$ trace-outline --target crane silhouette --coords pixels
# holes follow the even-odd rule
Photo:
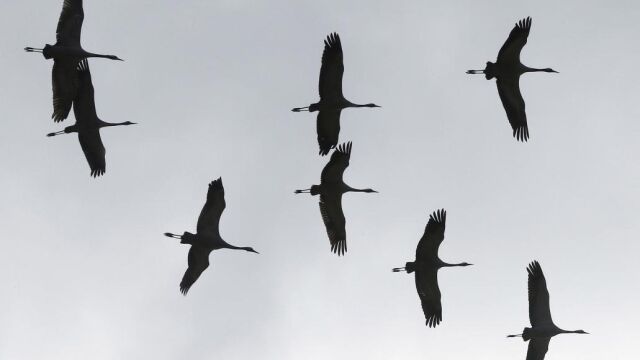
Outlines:
[[[411,273],[415,272],[415,279],[416,287],[421,303],[427,326],[435,328],[442,320],[442,314],[441,293],[438,284],[437,274],[440,268],[445,267],[468,266],[473,265],[465,262],[454,264],[445,263],[439,258],[438,253],[439,248],[444,238],[446,215],[446,211],[443,209],[436,211],[431,214],[423,235],[418,244],[416,251],[415,262],[406,262],[405,267],[392,269],[393,272],[402,272]]]
[[[496,63],[487,62],[484,70],[468,70],[466,74],[485,74],[486,79],[489,80],[496,78],[498,92],[510,124],[513,130],[513,136],[519,141],[526,142],[529,137],[529,133],[525,109],[525,103],[519,87],[519,80],[521,75],[527,72],[549,72],[556,73],[558,72],[550,68],[539,69],[527,67],[520,62],[520,53],[527,41],[531,26],[531,17],[519,21],[514,27],[505,43],[499,51]]]
[[[319,204],[320,210],[330,242],[332,252],[342,255],[347,251],[345,221],[342,205],[342,195],[347,192],[355,192],[376,193],[378,192],[369,188],[365,189],[356,189],[344,183],[343,178],[343,173],[348,166],[352,147],[352,143],[348,142],[339,146],[333,153],[329,161],[321,172],[321,185],[312,185],[310,189],[296,190],[295,194],[304,193],[309,193],[313,196],[320,194],[320,200]]]
[[[229,244],[222,239],[219,232],[219,223],[221,215],[226,206],[224,195],[224,188],[220,177],[209,184],[206,202],[198,218],[196,235],[185,231],[182,236],[170,233],[165,233],[165,236],[173,238],[180,239],[180,243],[191,245],[188,255],[188,267],[184,275],[180,284],[180,291],[185,296],[189,290],[202,273],[209,265],[209,254],[214,250],[226,248],[229,249],[244,250],[250,252],[259,253],[250,247],[238,247]]]
[[[549,299],[549,295],[544,274],[540,265],[537,261],[533,261],[527,268],[528,276],[528,289],[529,315],[531,326],[524,329],[522,334],[508,335],[508,337],[522,337],[525,342],[530,340],[526,360],[543,360],[547,352],[550,339],[554,336],[565,333],[589,334],[583,330],[579,330],[569,331],[558,328],[553,322],[550,312]]]
[[[54,110],[52,116],[54,122],[60,122],[67,118],[78,89],[78,85],[75,72],[78,62],[85,58],[94,57],[105,58],[113,60],[123,60],[114,55],[106,55],[90,53],[82,49],[80,42],[82,25],[84,17],[82,0],[64,0],[56,31],[56,43],[52,45],[47,44],[42,48],[25,47],[26,52],[41,52],[45,59],[55,59],[52,71],[53,105]]]
[[[128,121],[117,123],[111,123],[103,121],[97,117],[96,111],[93,86],[88,62],[85,58],[77,66],[77,77],[79,86],[77,95],[73,103],[74,114],[77,122],[74,125],[66,127],[64,130],[47,134],[50,137],[63,134],[78,133],[78,138],[81,146],[91,170],[90,175],[94,177],[104,175],[106,168],[105,153],[105,149],[100,136],[100,128],[105,127],[128,125],[132,125],[137,123]]]
[[[308,111],[310,112],[319,111],[317,118],[317,138],[320,150],[319,154],[323,156],[328,154],[331,149],[337,147],[340,129],[340,116],[341,112],[344,108],[357,107],[381,107],[372,103],[360,105],[352,103],[344,98],[342,91],[342,79],[344,70],[343,59],[343,53],[340,38],[337,33],[331,33],[324,42],[324,49],[322,57],[322,62],[319,79],[319,89],[320,101],[305,107],[291,109],[293,112]]]

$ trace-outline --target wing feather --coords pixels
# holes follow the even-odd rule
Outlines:
[[[180,292],[185,296],[191,287],[200,276],[204,270],[208,269],[209,263],[209,258],[210,250],[200,246],[192,245],[188,254],[188,267],[182,278],[180,285]]]
[[[99,128],[81,128],[78,133],[79,142],[84,153],[91,170],[91,177],[97,177],[103,175],[106,170],[105,149],[100,137]]]
[[[322,58],[322,63],[319,80],[319,94],[322,101],[337,101],[342,99],[342,79],[344,70],[343,59],[343,55],[340,38],[337,33],[331,33],[324,42],[325,45]]]
[[[432,261],[437,259],[439,246],[444,239],[445,226],[446,220],[446,211],[443,209],[433,211],[425,228],[423,236],[419,242],[416,251],[416,260],[420,261],[423,260]]]
[[[209,184],[206,202],[202,209],[198,219],[197,228],[197,232],[201,234],[208,233],[208,234],[219,235],[219,223],[221,215],[226,206],[224,195],[224,189],[221,178],[216,179]]]
[[[526,360],[544,360],[546,354],[548,350],[548,346],[551,338],[532,338],[529,342]]]
[[[426,325],[429,327],[436,327],[442,320],[442,316],[441,295],[438,284],[437,275],[438,270],[434,267],[421,266],[416,269],[415,276],[416,287],[426,321]]]
[[[57,45],[68,46],[73,46],[80,47],[81,32],[84,16],[82,0],[64,0],[56,31]]]
[[[500,63],[519,63],[521,50],[527,42],[527,40],[530,30],[532,20],[530,16],[517,22],[515,26],[510,33],[508,38],[503,45],[498,53],[497,62]]]
[[[52,119],[56,122],[61,122],[67,118],[72,106],[72,104],[77,94],[79,85],[78,75],[76,69],[77,63],[73,61],[59,60],[54,59],[54,64],[52,70],[53,110]]]
[[[519,77],[512,79],[501,79],[496,82],[499,95],[511,126],[513,130],[513,136],[519,141],[527,142],[529,134],[525,109],[525,103],[519,88]]]
[[[332,252],[342,255],[347,251],[346,234],[345,225],[346,227],[346,222],[341,204],[342,194],[334,196],[321,195],[319,205],[321,214],[330,242]]]
[[[337,146],[340,132],[340,119],[341,109],[324,109],[319,111],[317,118],[317,139],[319,147],[319,154],[323,156],[327,155],[331,149]]]
[[[546,280],[540,265],[537,261],[533,261],[527,268],[528,276],[528,290],[530,323],[533,327],[544,325],[553,325],[550,311],[549,298],[549,294],[547,289]]]
[[[344,172],[349,165],[352,146],[351,142],[340,144],[332,154],[330,160],[323,169],[321,175],[321,183],[325,184],[329,183],[338,184],[342,183]]]

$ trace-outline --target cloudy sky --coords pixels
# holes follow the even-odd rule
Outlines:
[[[139,0],[86,1],[82,44],[88,51],[117,54],[126,62],[91,60],[98,114],[104,121],[135,121],[140,125],[101,131],[107,151],[107,173],[93,180],[75,135],[44,137],[73,123],[54,124],[51,118],[51,62],[21,49],[53,42],[62,1],[0,1],[0,106],[3,116],[0,158],[3,244],[0,256],[0,359],[39,359],[525,359],[526,343],[504,337],[528,325],[525,265],[539,259],[547,277],[554,320],[563,328],[588,330],[592,335],[564,335],[552,339],[547,359],[629,359],[636,356],[640,271],[637,267],[640,202],[640,144],[638,6],[636,1],[347,1]],[[353,102],[375,102],[383,108],[343,111],[341,141],[353,140],[353,154],[344,179],[354,187],[373,187],[380,194],[347,194],[343,200],[350,251],[341,259],[331,253],[315,198],[292,193],[317,182],[327,158],[317,156],[315,114],[289,112],[317,100],[317,83],[324,36],[339,31],[344,49],[344,93]],[[524,75],[520,84],[526,100],[531,138],[525,145],[514,140],[493,82],[464,74],[493,60],[516,20],[531,15],[534,23],[521,59],[526,65],[555,68],[561,73]],[[447,230],[440,257],[449,262],[469,261],[476,266],[440,271],[444,322],[436,329],[426,328],[412,277],[389,270],[412,259],[430,212],[438,208],[448,209]],[[166,231],[194,231],[209,181],[222,175],[228,204],[221,221],[221,235],[232,244],[257,248],[261,255],[222,249],[211,254],[211,266],[184,298],[177,288],[186,266],[187,247],[161,235]]]

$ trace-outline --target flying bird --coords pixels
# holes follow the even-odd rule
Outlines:
[[[222,239],[219,232],[219,223],[221,215],[226,206],[224,195],[224,188],[220,177],[209,184],[206,202],[198,218],[196,235],[185,231],[182,236],[170,233],[165,233],[165,236],[173,238],[180,239],[180,243],[191,245],[188,255],[188,268],[185,273],[180,284],[180,291],[185,296],[189,290],[202,273],[209,265],[209,254],[214,250],[226,248],[228,249],[243,250],[250,252],[259,253],[250,247],[238,247],[229,244]]]
[[[423,235],[418,244],[416,251],[415,262],[406,262],[405,267],[392,269],[393,272],[400,272],[404,271],[409,274],[415,272],[415,279],[416,287],[421,303],[427,326],[435,328],[442,320],[442,314],[441,293],[439,288],[437,275],[440,268],[445,267],[468,266],[473,265],[465,262],[454,264],[445,263],[439,258],[438,253],[439,248],[444,238],[446,215],[446,210],[440,209],[431,214]]]
[[[111,123],[103,121],[97,117],[96,111],[93,86],[88,61],[85,59],[78,64],[76,72],[79,85],[77,95],[73,103],[74,114],[77,122],[74,125],[66,127],[64,130],[47,134],[50,137],[63,134],[78,133],[78,138],[81,146],[91,170],[90,175],[94,177],[100,176],[104,174],[106,169],[105,149],[100,136],[100,128],[125,125],[132,125],[137,123],[128,121],[117,123]]]
[[[569,331],[558,328],[553,322],[550,312],[549,299],[549,294],[547,289],[546,280],[540,265],[537,261],[533,261],[527,268],[528,276],[528,289],[529,315],[531,326],[524,329],[522,334],[508,335],[508,337],[522,337],[524,341],[529,341],[527,356],[526,360],[543,360],[547,352],[550,339],[554,336],[565,333],[589,334],[583,330],[579,330]]]
[[[52,116],[54,122],[60,122],[67,118],[78,89],[78,84],[75,72],[77,64],[83,59],[91,57],[97,57],[115,60],[123,60],[114,55],[106,55],[90,53],[82,49],[80,42],[81,32],[84,16],[82,0],[64,0],[56,31],[56,43],[52,45],[47,44],[42,48],[25,47],[26,52],[41,52],[45,59],[55,59],[52,71],[53,105],[54,110]]]
[[[527,72],[547,72],[556,73],[558,72],[550,68],[539,69],[527,67],[520,62],[520,53],[527,41],[531,26],[531,17],[519,21],[514,27],[505,43],[499,51],[496,63],[487,62],[484,70],[468,70],[466,74],[484,74],[487,80],[496,79],[498,92],[510,124],[513,130],[513,136],[519,141],[526,142],[529,137],[529,133],[525,109],[525,103],[519,87],[519,80],[521,75]]]
[[[340,38],[337,33],[331,33],[324,42],[324,50],[323,54],[319,80],[319,89],[320,101],[305,107],[291,109],[293,112],[308,111],[310,112],[319,111],[317,118],[317,138],[319,146],[319,154],[323,156],[328,154],[331,149],[337,147],[340,129],[340,116],[342,109],[352,107],[381,107],[372,103],[360,105],[352,103],[344,98],[342,91],[342,79],[344,70],[343,59],[343,53]]]
[[[378,192],[369,188],[365,189],[356,189],[344,183],[343,178],[343,173],[348,166],[352,147],[352,143],[348,142],[339,146],[333,153],[329,161],[321,172],[321,185],[313,185],[308,189],[294,191],[296,194],[303,193],[309,193],[313,196],[320,195],[320,200],[319,204],[320,210],[330,242],[332,252],[342,255],[347,251],[346,236],[346,232],[345,228],[346,222],[342,207],[342,195],[347,192],[355,192],[376,193]]]

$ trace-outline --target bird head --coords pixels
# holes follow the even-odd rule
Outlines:
[[[579,334],[589,334],[589,333],[583,330],[577,330],[575,331],[574,332],[574,333]]]
[[[372,189],[368,188],[363,190],[365,191],[363,192],[370,193],[378,193],[378,192]]]
[[[551,68],[545,68],[544,71],[546,72],[559,73]]]
[[[246,251],[251,252],[258,254],[260,253],[256,251],[251,247],[245,247],[247,248],[242,248]]]
[[[466,262],[464,262],[459,265],[464,266],[469,266],[474,265]]]
[[[124,61],[124,60],[114,55],[110,55],[108,56],[107,57],[107,58],[113,60]]]
[[[382,107],[380,106],[379,106],[373,103],[370,103],[365,105],[367,107]]]
[[[130,125],[137,124],[137,123],[129,121],[127,121],[122,124],[124,125]]]

